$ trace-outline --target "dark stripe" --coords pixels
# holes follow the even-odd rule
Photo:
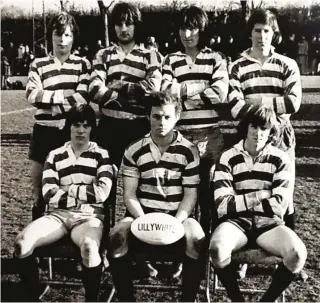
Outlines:
[[[183,194],[170,195],[164,196],[152,193],[144,192],[143,193],[140,189],[138,193],[138,198],[141,199],[151,200],[167,202],[181,202],[183,197]]]
[[[72,165],[62,169],[59,172],[59,177],[60,179],[64,177],[68,176],[72,174],[77,174],[77,173],[86,175],[96,177],[97,173],[97,168],[95,167],[89,167],[76,164],[78,165]]]
[[[243,92],[244,95],[247,96],[251,94],[275,94],[282,95],[284,94],[284,90],[282,87],[274,86],[260,86],[256,85],[258,86],[249,87],[244,89]]]
[[[272,172],[260,171],[256,171],[254,170],[250,172],[248,171],[236,174],[233,175],[234,181],[235,183],[239,183],[244,181],[248,181],[252,180],[253,184],[255,181],[255,180],[259,180],[263,182],[272,182],[274,174]]]
[[[212,117],[210,118],[190,118],[180,119],[177,124],[177,126],[182,125],[195,125],[204,124],[202,125],[208,124],[212,124],[212,125],[217,123],[220,121],[219,117]]]
[[[208,81],[210,81],[212,78],[212,74],[210,73],[193,73],[187,72],[184,74],[180,75],[176,77],[178,82],[181,83],[190,80]]]
[[[161,185],[166,187],[173,186],[182,186],[182,179],[180,178],[178,179],[169,179],[171,180],[166,179],[162,180],[165,181]],[[145,185],[158,186],[158,180],[155,178],[140,178],[139,183],[140,181],[140,185]]]

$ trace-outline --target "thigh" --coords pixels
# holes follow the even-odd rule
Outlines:
[[[213,248],[219,246],[221,249],[221,247],[225,250],[230,252],[238,250],[246,245],[248,241],[248,239],[244,232],[239,228],[235,225],[229,222],[223,222],[215,229],[210,240],[210,248]]]
[[[274,255],[285,257],[288,253],[294,249],[304,248],[304,245],[302,241],[295,232],[291,230],[291,229],[284,225],[280,225],[262,234],[258,237],[256,241],[257,245]]]
[[[67,234],[67,231],[63,223],[58,219],[50,215],[44,216],[32,222],[18,235],[17,240],[23,239],[35,247],[47,245],[53,243],[57,241]]]
[[[80,223],[72,228],[71,233],[71,238],[74,243],[80,248],[85,239],[89,239],[94,241],[97,245],[99,249],[103,232],[103,222],[99,219],[95,217],[91,218],[86,220],[82,223]]]

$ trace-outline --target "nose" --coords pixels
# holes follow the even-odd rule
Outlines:
[[[127,27],[125,23],[122,23],[121,27],[121,31],[126,31],[127,29]]]
[[[186,29],[185,33],[185,37],[188,38],[191,36],[191,30],[187,29]]]
[[[78,127],[78,133],[83,133],[85,128],[84,129],[84,125],[83,127],[82,125]]]

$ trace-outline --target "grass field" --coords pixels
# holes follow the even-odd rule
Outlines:
[[[15,264],[12,259],[13,243],[17,234],[31,219],[32,190],[30,172],[30,164],[27,157],[34,110],[26,103],[24,91],[1,91],[1,220],[1,301],[16,301],[19,290]],[[303,103],[298,113],[292,117],[297,139],[296,155],[297,173],[295,195],[295,202],[297,214],[297,232],[307,246],[308,252],[308,258],[305,269],[309,276],[306,282],[298,280],[291,285],[287,292],[287,301],[314,302],[320,302],[320,255],[319,251],[320,237],[320,221],[319,217],[320,211],[320,94],[309,94],[303,95]],[[77,302],[84,300],[82,287],[54,287],[46,294],[43,300],[48,301],[62,301]],[[137,301],[179,301],[179,292],[170,293],[150,292],[144,290],[137,290]],[[222,125],[227,147],[232,144],[234,137],[234,122],[228,121],[227,113],[222,113],[223,120]],[[110,278],[108,274],[102,284],[101,301],[105,298],[110,287]],[[217,294],[212,300],[217,301],[227,301],[226,295],[222,292]],[[260,283],[261,280],[247,279],[249,284]],[[199,293],[199,302],[205,299],[203,291]],[[258,297],[248,296],[247,300],[256,301]],[[63,264],[64,270],[68,271],[68,264]],[[9,112],[17,110],[24,110],[14,113]]]

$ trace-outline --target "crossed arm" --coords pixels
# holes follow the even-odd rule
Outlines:
[[[59,173],[56,168],[55,158],[53,154],[50,153],[45,163],[44,167],[42,183],[42,191],[45,202],[50,206],[48,207],[65,209],[77,206],[80,204],[89,203],[89,204],[98,203],[103,203],[108,198],[112,185],[113,171],[112,167],[109,163],[108,157],[102,157],[99,161],[97,169],[97,175],[95,181],[89,184],[84,183],[80,184],[71,184],[61,185],[61,181],[59,177]]]
[[[65,82],[66,89],[49,90],[44,88],[43,82],[40,76],[36,61],[31,64],[26,87],[26,94],[28,102],[35,107],[39,109],[52,109],[54,115],[55,115],[67,112],[74,104],[88,103],[88,89],[91,66],[88,60],[83,59],[81,67],[81,71],[79,77],[79,81],[75,89],[69,87],[74,86],[74,83]],[[63,77],[63,75],[57,75],[57,77]],[[60,86],[64,86],[63,82]]]

